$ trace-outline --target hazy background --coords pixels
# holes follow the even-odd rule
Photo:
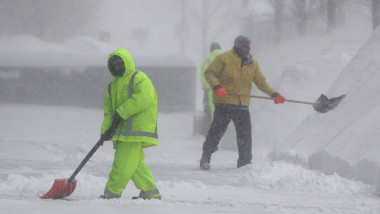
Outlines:
[[[81,1],[69,0],[1,0],[0,9],[0,66],[16,66],[37,67],[52,66],[69,67],[78,66],[105,66],[106,56],[117,47],[123,47],[130,51],[137,64],[153,64],[163,66],[174,63],[192,67],[195,72],[191,76],[195,84],[189,94],[196,97],[196,109],[200,110],[202,97],[199,81],[199,67],[204,57],[208,56],[210,43],[215,41],[220,43],[223,50],[231,49],[235,37],[240,34],[248,36],[252,41],[252,54],[259,59],[259,63],[267,79],[271,83],[281,76],[284,65],[294,63],[286,61],[289,55],[295,56],[291,60],[303,58],[301,52],[296,49],[309,46],[312,51],[315,40],[333,35],[338,31],[342,34],[357,34],[358,39],[367,38],[372,31],[373,26],[378,25],[379,13],[373,13],[377,1],[367,0],[209,0],[195,0],[191,1],[181,0],[134,0],[85,0]],[[345,39],[337,36],[329,42],[338,43]],[[303,47],[291,44],[296,41],[303,41]],[[355,40],[354,35],[347,39]],[[159,57],[170,57],[163,60]]]
[[[230,49],[233,44],[233,39],[240,34],[246,35],[253,40],[253,52],[257,53],[262,49],[302,37],[310,37],[323,36],[343,26],[352,26],[351,18],[360,15],[366,18],[366,24],[371,24],[371,0],[240,0],[210,0],[206,1],[198,0],[189,1],[183,0],[140,0],[136,1],[128,0],[85,0],[81,1],[67,0],[2,0],[0,7],[0,37],[9,37],[17,35],[29,35],[44,40],[57,42],[80,36],[85,36],[111,43],[119,47],[125,47],[135,54],[158,56],[178,54],[188,56],[197,63],[208,54],[209,44],[214,41],[220,42],[224,50]]]

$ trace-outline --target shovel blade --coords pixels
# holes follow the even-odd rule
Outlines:
[[[314,110],[318,111],[316,112],[324,113],[329,112],[329,111],[334,109],[342,100],[346,95],[342,95],[338,97],[328,99],[325,95],[322,94],[317,100],[313,106]]]
[[[72,193],[76,187],[76,179],[74,178],[70,183],[66,182],[69,180],[67,179],[55,179],[54,183],[50,190],[44,195],[39,198],[44,199],[60,199],[68,196],[72,194]]]

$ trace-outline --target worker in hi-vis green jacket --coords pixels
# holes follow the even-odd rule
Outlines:
[[[144,162],[144,153],[142,149],[158,145],[157,124],[157,115],[158,111],[157,102],[157,95],[154,87],[150,79],[143,72],[135,70],[135,66],[132,58],[129,52],[125,49],[119,48],[111,54],[108,59],[108,69],[115,79],[109,84],[105,94],[104,109],[104,119],[101,127],[102,139],[113,140],[113,147],[115,151],[113,165],[103,194],[99,197],[105,199],[120,198],[123,191],[131,179],[137,188],[140,189],[140,195],[134,198],[153,199],[162,199],[150,170]]]
[[[210,45],[210,56],[204,59],[202,63],[201,70],[201,82],[202,88],[204,92],[204,96],[203,103],[205,116],[210,125],[213,118],[214,109],[213,98],[213,90],[211,90],[210,86],[206,79],[205,78],[204,73],[212,62],[213,62],[216,56],[222,53],[221,47],[219,43],[215,42]]]

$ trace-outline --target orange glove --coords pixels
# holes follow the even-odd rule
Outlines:
[[[220,86],[222,87],[217,88],[215,91],[217,96],[220,97],[226,97],[227,93],[225,89],[223,88],[225,87]]]
[[[272,96],[274,99],[275,97],[274,102],[276,104],[284,103],[286,99],[282,95],[278,93],[274,93]]]

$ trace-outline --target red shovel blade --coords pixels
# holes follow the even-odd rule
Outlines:
[[[60,199],[68,196],[72,194],[76,187],[76,180],[75,178],[69,183],[67,183],[68,179],[55,179],[54,183],[51,189],[44,195],[39,198],[44,199]]]

